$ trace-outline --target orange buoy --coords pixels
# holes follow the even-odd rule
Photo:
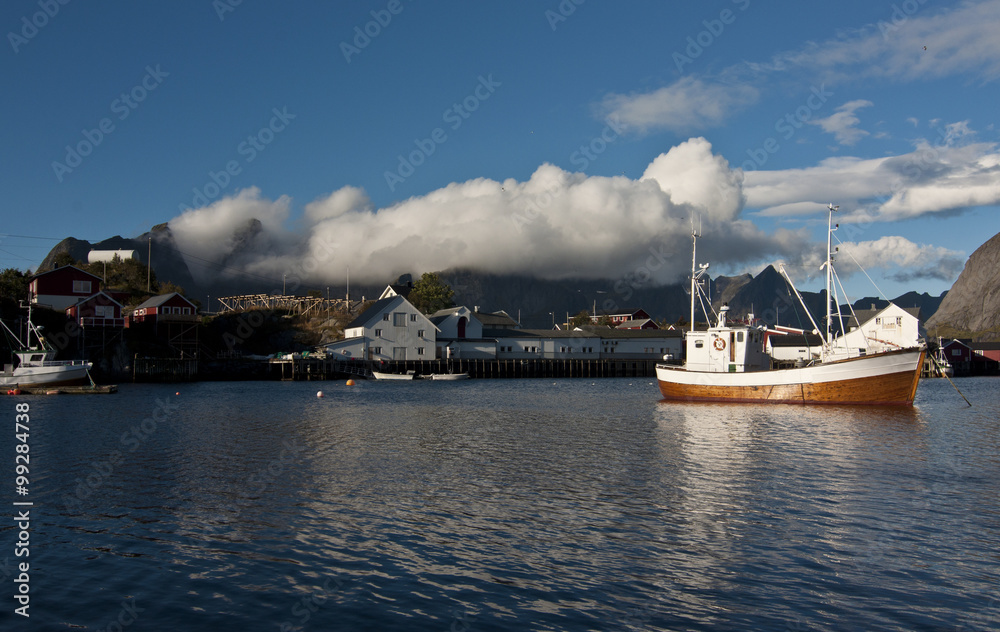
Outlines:
[[[349,379],[345,382],[347,386],[351,386],[355,385],[355,381],[353,379]]]

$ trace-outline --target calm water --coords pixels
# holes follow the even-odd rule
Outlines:
[[[963,379],[957,384],[975,405],[969,409],[945,380],[923,380],[914,409],[682,405],[661,403],[652,379],[395,382],[207,383],[176,386],[126,385],[113,396],[3,398],[8,430],[0,435],[6,520],[0,521],[0,627],[4,630],[836,630],[1000,630],[1000,381]],[[14,615],[14,509],[14,401],[31,403],[30,621]]]

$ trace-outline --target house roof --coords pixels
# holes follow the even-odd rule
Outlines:
[[[969,345],[973,350],[980,351],[985,351],[1000,350],[1000,342],[974,342]]]
[[[491,313],[477,312],[473,312],[473,316],[483,324],[484,328],[488,327],[507,326],[518,326],[517,321],[504,311],[500,311]]]
[[[617,326],[618,329],[627,329],[634,328],[638,329],[649,323],[653,324],[654,328],[659,328],[653,320],[649,318],[644,319],[624,321]]]
[[[869,321],[874,318],[879,314],[885,311],[895,304],[891,304],[881,309],[856,309],[854,312],[858,319],[856,319],[848,314],[845,320],[845,325],[856,327]],[[907,307],[907,308],[896,306],[900,309],[909,314],[920,321],[920,307]]]
[[[624,307],[613,310],[599,310],[596,315],[599,319],[602,316],[617,316],[628,315],[630,316],[640,311],[646,311],[638,307]]]
[[[373,303],[353,320],[345,326],[345,330],[365,326],[374,319],[376,315],[382,312],[395,302],[406,299],[398,294],[397,295],[377,300]]]
[[[822,346],[822,338],[817,334],[808,333],[806,334],[769,335],[768,340],[772,347],[798,347],[803,346],[818,347]]]
[[[73,265],[67,265],[44,272],[38,273],[30,277],[28,281],[51,274],[58,272],[65,272],[67,268],[71,268],[82,274],[87,275],[99,281],[102,281],[101,277],[90,273]]]
[[[595,327],[586,327],[568,331],[562,330],[540,329],[484,329],[483,334],[484,338],[519,338],[558,339],[577,338],[626,339],[650,339],[679,338],[683,336],[683,332],[667,330],[625,330]]]
[[[158,307],[164,304],[176,296],[180,298],[194,307],[193,303],[175,291],[170,293],[152,297],[136,307],[136,309],[142,309]]]
[[[112,296],[104,291],[100,291],[88,297],[82,299],[70,307],[77,307],[89,302],[97,297],[102,295],[120,307],[124,309],[124,305],[117,300]]]

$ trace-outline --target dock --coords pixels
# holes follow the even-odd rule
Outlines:
[[[452,373],[468,373],[471,379],[565,378],[655,377],[655,367],[658,361],[634,359],[623,360],[601,359],[586,360],[566,359],[497,360],[477,359],[444,359],[425,361],[345,361],[319,357],[304,357],[269,360],[269,376],[284,381],[341,379],[351,377],[371,378],[373,371],[392,373],[414,372],[417,376]]]
[[[85,386],[59,386],[37,387],[20,387],[21,394],[30,395],[82,394],[110,394],[117,393],[118,389],[117,385],[89,385]]]

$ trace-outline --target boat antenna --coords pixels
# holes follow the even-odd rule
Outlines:
[[[828,206],[828,226],[827,255],[825,264],[826,272],[826,342],[829,346],[832,338],[831,329],[832,312],[831,307],[832,263],[833,263],[832,248],[832,236],[835,229],[832,222],[833,213],[840,208],[830,203]],[[837,228],[840,228],[838,223]]]
[[[699,232],[694,227],[693,217],[691,218],[692,232],[692,258],[691,281],[690,324],[690,331],[694,333],[695,327],[695,301],[697,280],[696,247],[697,239]],[[700,226],[700,217],[699,224]]]

